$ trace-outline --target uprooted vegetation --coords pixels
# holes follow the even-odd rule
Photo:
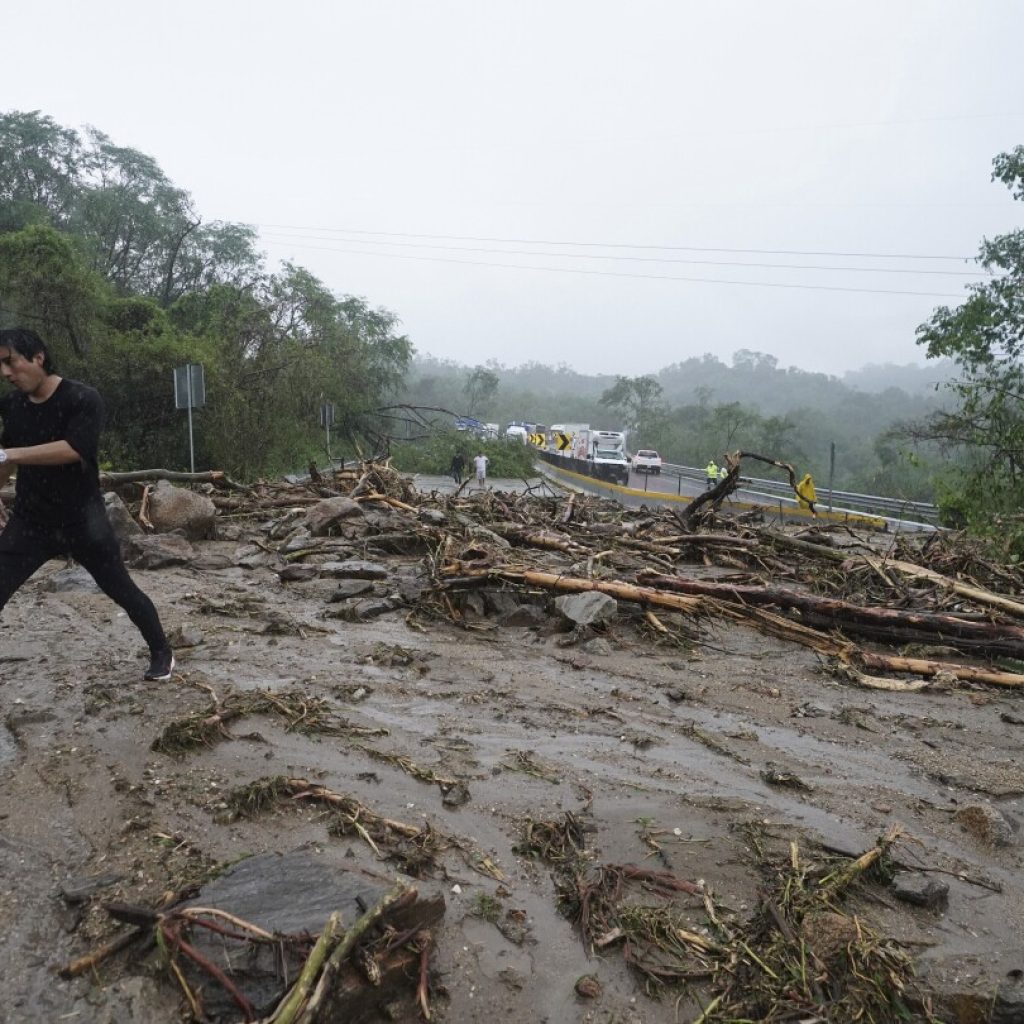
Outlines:
[[[716,619],[735,622],[818,651],[835,673],[863,687],[907,690],[974,682],[1008,687],[1024,686],[1024,575],[1018,567],[994,563],[962,536],[943,533],[889,536],[836,525],[812,525],[798,531],[774,527],[754,513],[733,518],[710,507],[685,520],[665,508],[626,509],[608,500],[577,494],[565,497],[487,492],[421,495],[385,464],[371,464],[302,486],[262,485],[248,494],[214,495],[216,505],[231,514],[237,534],[254,538],[249,563],[276,567],[283,582],[335,577],[343,582],[324,615],[359,620],[401,609],[414,629],[442,619],[478,632],[500,625],[544,625],[522,608],[545,607],[553,597],[594,592],[612,599],[622,610],[634,609],[633,626],[656,644],[694,646]],[[629,616],[564,614],[556,619],[577,627],[568,642],[625,629]],[[401,558],[400,577],[365,558]],[[259,517],[263,540],[242,525],[246,517]]]
[[[653,996],[685,986],[699,992],[703,1009],[693,1024],[734,1024],[740,1020],[776,1023],[800,1019],[845,1024],[850,1021],[880,1024],[896,1020],[935,1021],[928,997],[915,986],[912,961],[905,951],[843,908],[849,891],[869,877],[886,872],[888,854],[901,835],[895,826],[874,847],[854,859],[823,856],[809,862],[796,841],[790,841],[782,856],[770,851],[762,828],[754,827],[750,845],[764,880],[760,904],[750,919],[722,903],[711,884],[634,864],[598,864],[586,847],[583,816],[567,812],[561,820],[523,822],[519,853],[537,858],[551,868],[561,908],[592,955],[608,956],[617,950]]]
[[[248,848],[292,834],[330,856],[400,871],[444,892],[466,889],[465,916],[517,946],[528,935],[572,947],[609,986],[650,993],[653,1018],[717,1024],[742,1021],[937,1020],[910,967],[914,939],[873,913],[898,835],[886,835],[863,857],[825,853],[815,842],[824,821],[848,811],[829,776],[849,787],[870,786],[858,735],[909,737],[916,743],[906,774],[922,771],[945,787],[956,771],[986,793],[1015,792],[1017,774],[967,769],[940,756],[938,725],[911,732],[940,706],[983,705],[1024,686],[1019,570],[990,562],[962,538],[943,534],[900,537],[816,523],[799,530],[707,508],[686,527],[667,509],[626,509],[594,497],[526,493],[419,494],[385,465],[367,465],[329,479],[212,493],[223,544],[208,548],[226,567],[205,588],[180,574],[181,606],[200,618],[207,641],[180,658],[180,672],[148,724],[155,758],[145,770],[207,827]],[[207,926],[169,905],[157,908],[173,955],[165,962],[189,1006],[197,990],[193,964],[182,987],[170,964],[186,967],[184,945]],[[413,935],[398,944],[406,967],[425,979],[433,943]],[[189,829],[149,822],[150,795],[140,793],[137,829],[158,828],[168,843],[184,843]],[[863,849],[895,819],[864,816],[853,849]],[[777,746],[788,715],[818,748]],[[968,865],[945,849],[931,859],[966,885]],[[120,696],[112,693],[86,713],[113,723]],[[316,933],[290,950],[292,980],[315,943]],[[465,945],[450,932],[434,934],[444,955]],[[845,753],[835,739],[850,744],[855,778],[842,778]],[[324,622],[336,616],[347,623],[389,616],[380,628]],[[812,656],[758,637],[758,633],[802,645]],[[239,913],[242,948],[256,947]],[[575,798],[589,801],[583,810],[558,816]],[[946,826],[957,809],[931,806]],[[777,705],[763,718],[749,699]],[[540,885],[531,905],[519,886]],[[570,920],[581,941],[566,943]]]

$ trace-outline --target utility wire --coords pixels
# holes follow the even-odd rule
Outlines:
[[[511,250],[480,247],[359,239],[357,243],[420,249],[436,249],[455,252],[475,252],[506,255],[575,259],[600,260],[755,268],[836,272],[938,275],[960,277],[987,277],[991,275],[982,272],[878,267],[829,266],[801,264],[787,264],[664,257],[601,255],[581,253],[550,252],[531,250]],[[316,235],[294,234],[280,234],[274,232],[269,236],[285,242],[293,238],[329,242],[337,240]]]
[[[954,256],[927,254],[887,253],[740,248],[589,242],[562,240],[530,239],[403,232],[375,231],[341,228],[329,228],[304,225],[269,224],[255,224],[257,228],[279,229],[303,231],[312,230],[339,234],[372,235],[387,237],[433,239],[511,244],[560,245],[588,248],[630,249],[741,254],[813,256],[822,257],[936,260],[967,262],[975,260],[974,256]]]
[[[965,297],[962,293],[939,293],[922,291],[864,288],[822,285],[754,281],[633,273],[617,271],[546,267],[475,260],[464,260],[441,257],[420,256],[401,253],[384,253],[375,251],[344,249],[326,246],[294,245],[289,248],[314,249],[330,252],[362,256],[515,269],[580,275],[721,284],[754,287],[826,291],[835,292],[881,294],[961,299]],[[287,246],[288,243],[270,240],[270,244]]]

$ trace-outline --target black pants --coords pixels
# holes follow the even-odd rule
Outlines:
[[[157,611],[152,602],[132,580],[124,565],[118,540],[108,520],[103,505],[98,503],[89,508],[82,520],[60,528],[38,527],[13,514],[0,536],[0,610],[4,607],[12,595],[49,559],[69,554],[87,570],[104,593],[123,608],[142,635],[152,653],[168,645]]]

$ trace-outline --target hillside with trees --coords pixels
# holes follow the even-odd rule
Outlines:
[[[411,342],[397,331],[397,316],[353,296],[340,296],[301,266],[286,263],[276,272],[267,269],[250,226],[202,219],[188,192],[171,182],[150,156],[117,144],[95,128],[78,133],[37,112],[0,114],[0,324],[31,326],[48,340],[62,372],[100,387],[109,412],[101,456],[117,468],[188,465],[186,416],[173,408],[172,369],[191,360],[205,366],[208,406],[197,414],[197,465],[219,467],[243,478],[295,469],[323,451],[316,415],[321,401],[335,402],[338,435],[354,437],[360,424],[400,383],[412,353]]]
[[[554,367],[533,363],[511,368],[494,362],[474,368],[418,355],[412,361],[401,398],[410,404],[439,407],[503,424],[516,419],[542,423],[577,422],[628,431],[630,448],[655,447],[668,461],[697,466],[727,450],[740,448],[776,455],[798,464],[823,480],[828,474],[831,441],[836,445],[836,487],[921,500],[932,498],[934,446],[899,440],[890,432],[903,421],[929,415],[943,407],[944,398],[934,385],[950,373],[951,362],[927,367],[878,367],[865,374],[866,387],[851,386],[845,379],[778,366],[775,357],[743,349],[728,364],[710,354],[676,363],[653,375],[634,377],[586,374],[563,364]],[[486,401],[480,401],[480,379],[487,379]],[[885,381],[903,381],[905,388]]]
[[[415,354],[394,313],[338,291],[296,263],[268,269],[252,226],[204,219],[187,191],[169,179],[152,157],[116,142],[97,129],[68,129],[40,112],[0,113],[0,324],[33,326],[47,339],[63,372],[101,387],[109,411],[101,457],[118,468],[187,465],[187,426],[172,402],[171,370],[188,361],[204,364],[209,404],[197,417],[197,462],[246,478],[292,470],[325,453],[316,413],[325,400],[336,404],[335,434],[351,452],[380,450],[381,434],[402,438],[413,433],[400,408],[402,403],[434,409],[433,423],[449,428],[448,411],[490,421],[578,422],[630,431],[630,447],[655,447],[670,461],[694,465],[738,447],[781,457],[825,480],[832,443],[836,444],[836,487],[915,499],[939,498],[954,520],[997,537],[1024,533],[1019,522],[1024,493],[1021,434],[1024,240],[1021,229],[983,242],[979,261],[990,274],[958,308],[940,307],[918,333],[929,361],[926,366],[869,366],[841,377],[780,366],[775,356],[749,348],[736,351],[728,362],[711,353],[678,361],[653,374],[632,377],[588,373],[586,367],[532,363],[510,368],[495,362],[470,367]],[[996,157],[994,177],[1024,200],[1024,147]],[[382,420],[377,411],[390,405],[394,418]]]

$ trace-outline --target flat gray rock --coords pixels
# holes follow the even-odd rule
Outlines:
[[[614,598],[597,591],[587,591],[582,593],[562,596],[556,599],[555,606],[566,619],[577,625],[593,625],[602,623],[614,618],[618,610],[618,605]]]
[[[331,561],[324,563],[320,566],[321,575],[332,578],[347,579],[380,580],[387,578],[389,574],[387,567],[380,563],[351,559],[342,561]]]
[[[190,564],[195,558],[196,552],[188,540],[177,534],[129,537],[126,543],[127,553],[126,561],[132,566],[143,569],[156,569],[179,565]]]
[[[346,579],[339,582],[337,588],[331,595],[329,599],[330,602],[336,602],[359,596],[367,593],[373,590],[373,582],[369,580],[359,579]]]
[[[279,579],[283,582],[302,582],[317,579],[320,573],[317,566],[313,565],[297,564],[293,563],[286,566],[278,572]]]
[[[945,906],[948,901],[949,887],[945,882],[922,873],[914,872],[897,872],[892,883],[893,894],[899,899],[910,904],[931,909],[938,909]]]

